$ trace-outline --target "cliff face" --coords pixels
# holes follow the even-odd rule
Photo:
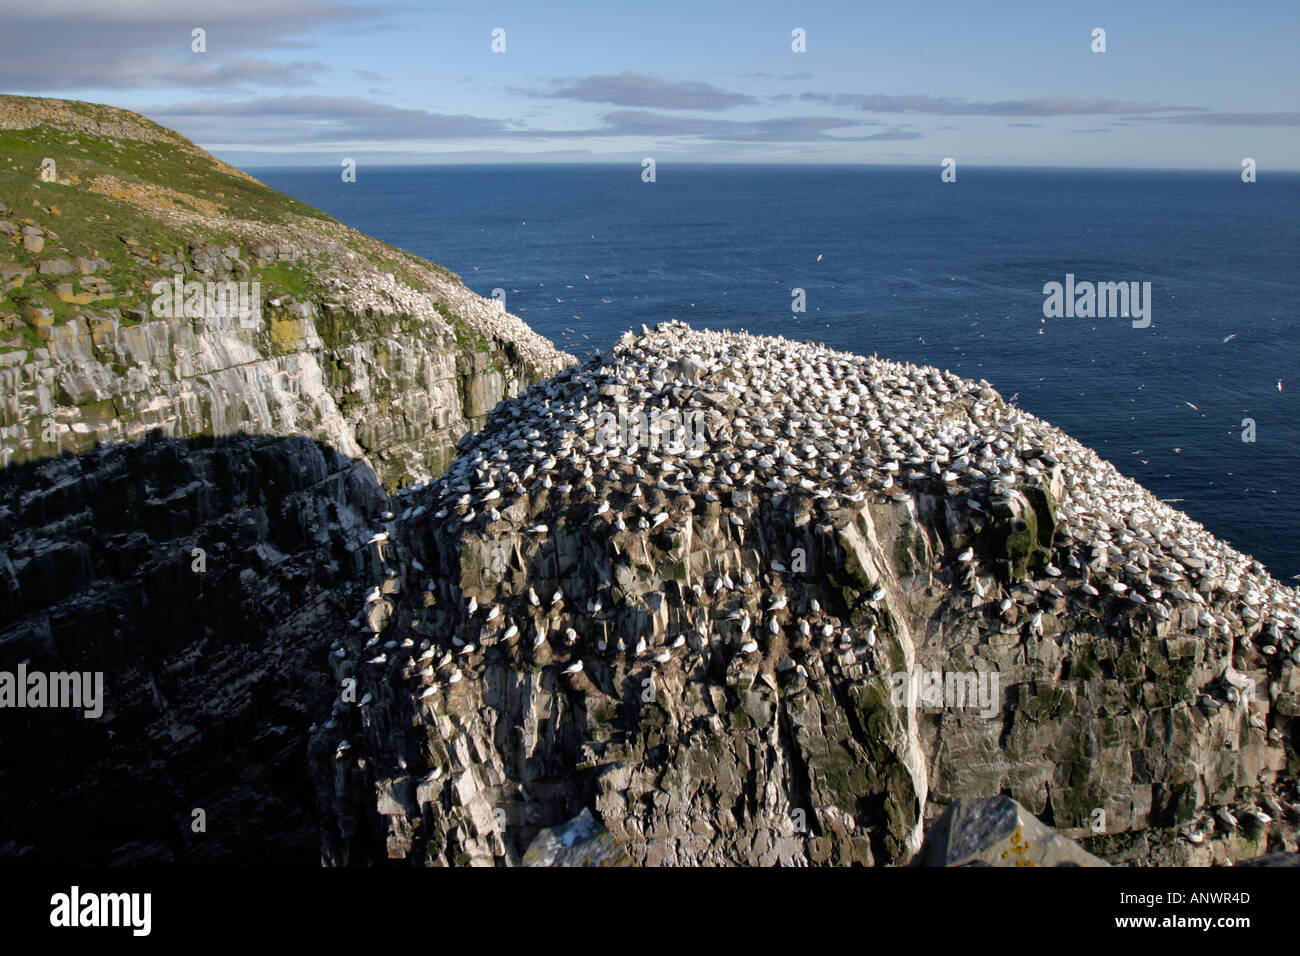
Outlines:
[[[322,777],[333,767],[339,832],[360,834],[332,858],[366,856],[447,863],[516,863],[535,831],[591,807],[634,863],[907,863],[920,848],[924,829],[959,798],[1005,793],[1109,861],[1169,865],[1238,859],[1296,846],[1296,730],[1300,596],[1058,431],[1006,404],[984,383],[778,340],[668,327],[621,344],[613,356],[572,369],[494,412],[438,484],[411,495],[381,557],[394,585],[365,605],[370,633],[341,637],[331,649],[336,678],[357,677],[370,700],[364,708],[336,707],[335,725],[319,730],[314,751]]]
[[[389,501],[369,468],[309,439],[239,436],[218,440],[152,440],[5,470],[0,498],[0,671],[102,672],[104,713],[91,720],[70,709],[0,709],[0,861],[77,865],[112,863],[223,862],[311,865],[319,860],[319,821],[305,744],[311,726],[338,692],[323,663],[322,641],[349,628],[357,581],[379,572],[371,531]]]
[[[1234,861],[1297,848],[1300,596],[1050,426],[1005,404],[986,383],[783,340],[661,326],[580,367],[439,268],[365,237],[213,160],[179,137],[129,113],[83,104],[0,97],[0,670],[104,672],[104,714],[0,708],[0,862],[265,862],[509,864],[575,859],[641,864],[904,864],[925,855],[923,841],[944,812],[989,831],[984,863],[1020,852],[1022,827],[1049,857],[1091,860],[1034,829],[1014,805],[960,802],[1003,793],[1109,862],[1156,864]],[[259,282],[257,315],[154,305],[168,282]],[[950,833],[928,855],[958,861]]]
[[[471,293],[448,271],[355,232],[207,155],[177,134],[127,112],[88,104],[4,96],[0,106],[0,372],[0,465],[36,461],[110,442],[136,442],[155,428],[170,437],[248,433],[311,436],[346,454],[366,459],[388,487],[426,479],[442,471],[457,438],[476,427],[497,401],[562,368],[570,359],[493,303]],[[220,315],[228,284],[246,308]]]
[[[0,709],[0,859],[72,863],[227,860],[314,863],[320,859],[317,796],[307,769],[306,731],[337,695],[319,646],[353,626],[355,590],[378,566],[370,540],[394,488],[427,479],[443,470],[457,440],[501,400],[572,361],[516,319],[468,290],[448,271],[356,232],[211,157],[177,134],[125,111],[82,103],[0,96],[0,669],[104,672],[105,714],[94,720],[59,710]],[[194,830],[194,810],[205,810],[207,831]]]

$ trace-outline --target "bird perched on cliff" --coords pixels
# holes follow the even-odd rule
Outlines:
[[[511,573],[462,564],[463,580],[509,616],[532,623],[535,650],[551,627],[573,646],[589,640],[616,672],[671,650],[695,667],[723,648],[708,635],[724,619],[737,625],[719,632],[726,646],[757,654],[753,617],[775,653],[791,653],[805,673],[828,674],[816,660],[871,649],[918,593],[911,579],[934,582],[927,547],[956,540],[954,570],[977,599],[946,622],[962,633],[1070,634],[1089,627],[1142,635],[1155,627],[1193,630],[1206,648],[1224,640],[1252,662],[1273,658],[1274,670],[1298,651],[1297,594],[1066,435],[1001,399],[990,385],[937,369],[838,352],[810,343],[665,323],[563,372],[489,411],[482,429],[462,440],[446,475],[409,499],[411,534],[423,547],[450,542],[438,565],[498,542],[512,555]],[[449,580],[431,582],[427,598],[406,579],[407,599],[428,608],[428,635],[448,623],[439,609],[457,607],[455,564]],[[837,563],[834,582],[813,556],[855,559],[868,558],[849,580]],[[533,661],[526,648],[491,647],[485,632],[478,646]],[[899,527],[930,536],[926,548],[904,543]],[[1024,550],[1022,563],[998,559],[1005,541]],[[482,661],[461,655],[466,676],[482,674]],[[1246,696],[1224,678],[1213,691]],[[1023,541],[1008,532],[1021,523],[1032,530]],[[904,577],[879,561],[911,565]],[[537,594],[554,588],[550,605]],[[1261,640],[1271,623],[1278,636]]]

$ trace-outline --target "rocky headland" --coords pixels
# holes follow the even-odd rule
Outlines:
[[[442,268],[364,236],[220,163],[177,135],[128,112],[80,103],[0,96],[0,667],[104,673],[105,713],[0,709],[0,862],[223,862],[432,865],[665,864],[1229,864],[1297,850],[1300,594],[1055,428],[1005,402],[988,383],[801,342],[661,324],[579,365]],[[156,309],[158,282],[259,283],[257,321]]]
[[[0,858],[52,862],[319,861],[316,797],[304,757],[307,728],[335,691],[311,649],[352,615],[349,593],[371,562],[370,527],[387,508],[387,493],[438,475],[454,453],[454,443],[501,401],[573,360],[439,266],[370,238],[216,160],[176,133],[123,110],[77,102],[0,95],[0,670],[104,671],[107,713],[92,722],[57,711],[0,709]],[[255,315],[210,295],[228,285],[257,297]],[[212,821],[207,835],[193,830],[192,811],[203,808]]]
[[[363,831],[343,807],[366,807],[368,834],[387,832],[382,857],[449,863],[512,862],[537,827],[591,806],[635,864],[905,864],[918,855],[928,825],[959,798],[1005,793],[1097,855],[1118,863],[1189,864],[1230,861],[1296,845],[1295,738],[1300,595],[1059,431],[1004,402],[986,383],[812,345],[665,323],[500,405],[436,484],[404,497],[382,552],[385,571],[359,607],[358,630],[331,643],[336,678],[357,678],[366,706],[339,705],[315,738],[320,766],[335,766],[339,834]]]
[[[213,158],[176,133],[126,111],[83,103],[0,95],[0,445],[0,466],[43,460],[113,442],[137,442],[157,428],[169,438],[246,433],[309,436],[370,464],[388,488],[425,479],[442,471],[459,436],[478,427],[496,402],[572,361],[498,304],[472,293],[449,271],[357,232]],[[212,314],[207,289],[256,282],[260,303],[257,316]],[[204,298],[164,296],[176,282],[202,284]]]

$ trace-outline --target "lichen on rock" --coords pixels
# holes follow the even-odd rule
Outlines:
[[[1003,792],[1113,862],[1206,863],[1296,845],[1291,717],[1274,703],[1295,680],[1298,595],[1049,425],[1000,402],[987,385],[926,369],[739,333],[699,332],[668,322],[496,408],[438,482],[408,497],[409,516],[396,527],[392,572],[409,580],[376,644],[407,648],[370,677],[389,692],[382,709],[338,714],[369,755],[363,789],[381,785],[395,764],[434,778],[408,806],[357,812],[390,838],[373,856],[435,862],[514,863],[535,831],[590,808],[635,864],[906,864],[919,852],[924,828],[960,799]],[[609,440],[608,421],[626,411],[699,416],[704,426],[688,441]],[[1277,691],[1246,699],[1223,682],[1233,666]],[[1231,805],[1237,825],[1228,830],[1216,812]],[[504,807],[504,826],[482,826]]]

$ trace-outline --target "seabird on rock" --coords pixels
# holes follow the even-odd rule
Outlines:
[[[958,578],[976,599],[992,597],[1002,618],[984,621],[996,629],[1026,623],[1033,636],[1065,619],[1145,628],[1171,620],[1179,630],[1196,623],[1201,639],[1230,641],[1238,668],[1254,670],[1259,661],[1300,659],[1300,598],[1268,577],[1263,566],[1241,555],[1064,434],[998,398],[989,386],[942,370],[843,353],[809,343],[666,323],[625,337],[612,351],[568,369],[491,411],[481,429],[463,439],[447,472],[405,503],[421,538],[480,548],[491,526],[538,587],[561,579],[583,614],[563,619],[564,592],[557,588],[548,608],[530,588],[526,608],[538,648],[549,628],[620,652],[646,622],[648,596],[655,592],[654,631],[637,640],[639,659],[650,644],[708,658],[713,622],[737,620],[743,648],[751,645],[751,613],[777,638],[792,601],[783,593],[763,593],[750,570],[774,584],[793,561],[773,558],[768,515],[791,514],[795,539],[806,540],[802,528],[839,530],[897,499],[913,512],[936,507],[959,527]],[[1044,494],[1050,498],[1056,529],[1029,581],[1004,583],[974,573],[979,537]],[[800,653],[818,654],[809,639],[869,649],[885,614],[886,578],[866,590],[876,626],[853,627],[843,616],[840,592],[808,572],[793,603]],[[605,549],[613,569],[661,566],[660,544],[641,532],[674,525],[672,548],[725,533],[720,563],[705,571],[697,553],[671,555],[676,578],[616,585],[579,561],[573,572],[566,547]],[[424,586],[429,616],[415,622],[432,632],[460,599],[450,583],[407,581],[409,591]],[[659,424],[666,414],[698,416],[700,426],[684,439]],[[503,582],[494,593],[474,583],[509,618],[522,603]],[[645,435],[600,431],[610,417],[649,425]],[[1225,674],[1213,693],[1242,699],[1248,694]],[[465,676],[480,674],[482,662],[466,662]],[[737,549],[752,535],[760,546]],[[399,615],[387,627],[406,627]]]

